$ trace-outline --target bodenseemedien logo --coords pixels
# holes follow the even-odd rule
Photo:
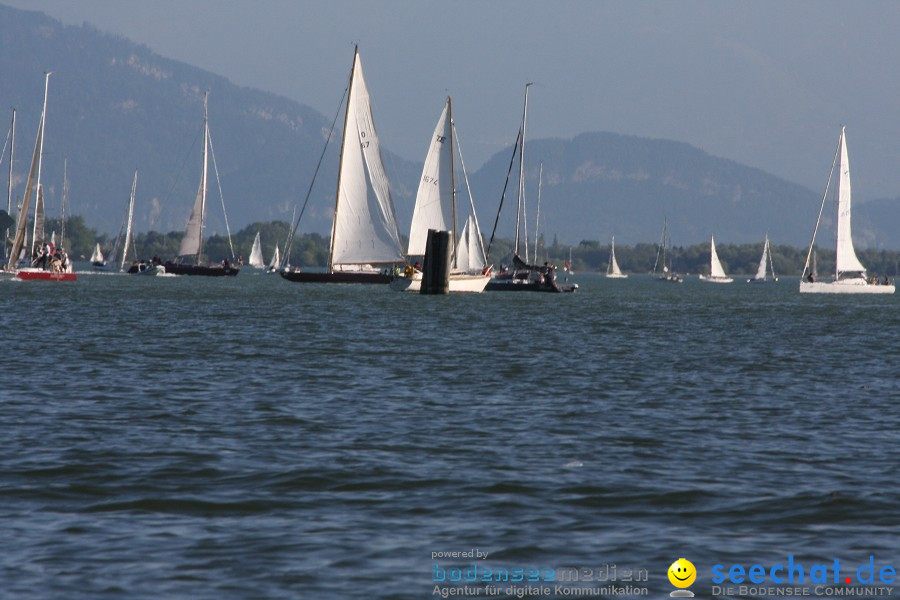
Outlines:
[[[688,588],[694,583],[697,573],[696,569],[692,563],[684,558],[680,558],[671,564],[667,572],[670,583],[678,589],[671,592],[669,597],[692,597],[695,595]]]

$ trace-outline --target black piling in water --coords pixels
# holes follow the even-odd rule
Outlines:
[[[420,294],[449,294],[450,250],[450,232],[428,229],[424,261],[422,284],[420,290]]]

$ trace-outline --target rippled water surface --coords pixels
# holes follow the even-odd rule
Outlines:
[[[488,551],[484,565],[509,568],[618,565],[649,570],[650,597],[664,597],[671,589],[664,572],[675,558],[686,556],[698,567],[698,595],[708,597],[712,564],[774,564],[792,555],[799,561],[892,564],[900,570],[900,297],[799,296],[796,280],[765,286],[661,283],[638,277],[619,282],[583,275],[576,295],[490,293],[444,297],[398,294],[383,286],[296,284],[246,269],[237,279],[153,278],[83,274],[76,284],[0,281],[4,368],[0,377],[0,533],[0,597],[18,598],[431,598],[433,567],[466,567],[468,558],[431,559],[433,551]]]

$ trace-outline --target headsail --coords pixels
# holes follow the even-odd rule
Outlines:
[[[355,55],[347,106],[332,238],[331,267],[342,264],[364,264],[404,262],[388,180],[384,170],[379,143],[371,112],[370,100],[357,48]],[[367,192],[366,169],[374,192],[374,199]]]
[[[711,237],[711,257],[710,276],[714,278],[726,278],[727,276],[725,273],[717,254],[714,241],[714,237]]]
[[[762,280],[766,278],[767,266],[767,256],[769,252],[769,241],[766,235],[763,252],[758,266],[756,274],[753,278],[757,280]]]

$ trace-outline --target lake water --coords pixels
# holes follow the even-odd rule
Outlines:
[[[594,275],[576,276],[580,291],[569,295],[492,293],[439,297],[395,293],[384,286],[297,284],[245,269],[238,278],[153,278],[83,274],[75,284],[0,281],[4,368],[0,380],[0,541],[0,597],[17,598],[432,598],[436,585],[463,590],[439,578],[478,569],[606,569],[615,564],[621,586],[627,571],[649,573],[643,597],[664,598],[673,590],[665,571],[680,556],[697,566],[696,597],[740,595],[713,592],[713,566],[786,564],[790,555],[806,569],[840,560],[842,578],[873,558],[876,579],[885,564],[900,571],[900,343],[900,296],[799,296],[796,279],[769,285],[667,284],[640,277],[614,281]],[[487,558],[448,557],[437,552],[487,552]],[[551,589],[527,597],[562,597]]]

